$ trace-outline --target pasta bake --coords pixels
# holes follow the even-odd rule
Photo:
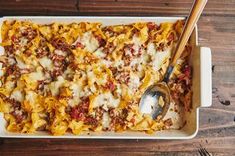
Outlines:
[[[46,131],[53,135],[63,135],[66,133],[72,133],[78,135],[84,132],[95,131],[113,131],[117,132],[126,131],[143,131],[149,133],[171,128],[173,123],[171,118],[162,118],[152,119],[149,115],[140,113],[139,108],[139,102],[142,95],[147,88],[155,83],[160,82],[164,76],[174,50],[184,25],[184,21],[180,20],[174,23],[164,23],[158,24],[151,22],[141,22],[124,25],[117,25],[105,26],[100,23],[91,23],[87,22],[73,23],[63,23],[39,24],[28,21],[13,21],[5,20],[1,29],[1,36],[2,40],[1,45],[4,49],[4,53],[0,57],[0,112],[4,112],[4,117],[7,122],[6,129],[11,132],[30,133],[34,133],[37,131]],[[184,54],[180,59],[175,67],[168,83],[172,98],[173,105],[180,105],[185,109],[182,111],[190,111],[192,94],[191,87],[191,68],[188,64],[191,49],[190,45],[186,45]],[[177,112],[177,110],[168,110],[173,111]]]

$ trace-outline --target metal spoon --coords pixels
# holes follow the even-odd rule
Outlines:
[[[167,83],[175,65],[178,59],[182,54],[184,50],[184,48],[200,16],[207,2],[207,0],[195,0],[188,18],[187,20],[184,28],[173,56],[172,62],[170,64],[164,77],[163,82],[155,84],[147,88],[147,89],[142,96],[140,101],[139,108],[141,113],[147,114],[151,115],[153,119],[154,119],[160,115],[162,119],[163,118],[167,112],[169,108],[171,98],[169,89],[167,85]]]

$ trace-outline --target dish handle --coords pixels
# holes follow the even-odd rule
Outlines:
[[[201,107],[210,107],[212,104],[212,64],[211,53],[211,49],[207,47],[200,47],[200,81],[200,93]]]

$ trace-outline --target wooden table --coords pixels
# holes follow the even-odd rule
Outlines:
[[[215,155],[235,155],[235,0],[209,0],[205,10],[199,22],[199,43],[203,46],[207,46],[212,49],[213,63],[213,106],[209,108],[204,108],[200,109],[200,127],[198,135],[194,139],[188,140],[177,140],[173,141],[165,140],[108,140],[58,139],[0,139],[0,155],[18,155],[22,154],[29,155],[33,154],[42,155],[55,155],[59,154],[68,155],[76,154],[89,155],[97,154],[98,155],[147,155],[199,155],[197,151],[200,145],[206,148],[211,153]],[[52,1],[46,0],[0,0],[0,15],[76,15],[74,16],[84,15],[95,16],[100,15],[111,16],[115,15],[128,16],[187,16],[193,0],[136,0],[72,0],[56,0]]]

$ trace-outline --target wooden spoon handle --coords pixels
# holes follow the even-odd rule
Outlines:
[[[189,16],[186,22],[185,26],[181,35],[177,46],[174,54],[173,59],[171,63],[171,66],[174,66],[179,58],[183,52],[186,44],[187,43],[190,36],[204,8],[207,2],[207,0],[195,0]]]

